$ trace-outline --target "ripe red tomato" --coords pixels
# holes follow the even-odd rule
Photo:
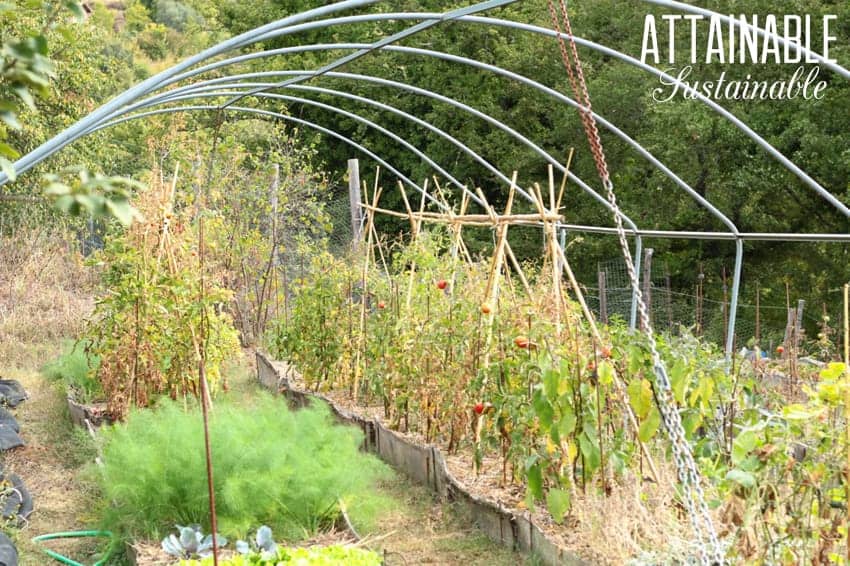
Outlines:
[[[485,303],[481,305],[481,312],[484,314],[490,314],[491,312],[491,308],[489,304]]]
[[[483,413],[484,409],[484,404],[480,402],[473,407],[474,412],[479,415]]]
[[[529,344],[529,341],[527,337],[523,336],[517,336],[514,341],[516,346],[520,348],[524,349],[528,348]]]
[[[603,359],[607,359],[611,357],[611,349],[607,347],[603,347],[600,351],[600,355]]]
[[[380,309],[384,309],[385,307],[386,306],[384,301],[380,301],[379,303],[378,301],[377,307]]]
[[[436,285],[437,285],[438,289],[443,290],[447,287],[447,281],[442,279],[438,281]]]
[[[784,353],[784,348],[782,345],[778,345],[780,346],[777,346],[776,351],[780,355]]]

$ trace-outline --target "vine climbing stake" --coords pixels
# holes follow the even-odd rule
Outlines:
[[[576,100],[579,104],[580,116],[597,170],[613,213],[619,241],[637,304],[642,328],[647,337],[656,379],[653,388],[654,397],[663,421],[665,430],[671,443],[679,481],[682,487],[684,501],[697,541],[701,564],[725,564],[724,552],[719,540],[710,515],[701,484],[701,477],[685,434],[680,415],[673,400],[670,382],[663,362],[658,351],[645,302],[642,295],[623,223],[623,214],[618,206],[598,128],[592,112],[590,98],[572,31],[565,0],[559,0],[560,15],[553,0],[548,0],[548,6],[558,42],[561,55]],[[569,50],[564,39],[564,32],[569,39]]]

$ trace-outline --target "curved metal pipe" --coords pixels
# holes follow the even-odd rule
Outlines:
[[[608,210],[613,211],[608,201],[576,175],[568,170],[559,162],[545,151],[530,140],[509,126],[482,112],[467,105],[429,90],[398,82],[371,76],[336,72],[330,72],[325,75],[332,78],[341,78],[359,80],[397,88],[418,94],[452,105],[484,120],[512,136],[531,149],[546,160],[562,173],[566,173],[580,188]],[[249,73],[207,80],[168,91],[154,98],[160,98],[170,93],[189,92],[196,86],[222,84],[230,80],[245,78],[260,78],[270,76],[301,73],[309,73],[306,71],[266,71],[268,72]],[[624,220],[631,231],[637,231],[637,227],[629,217],[624,215]],[[138,108],[141,102],[115,114],[117,116]],[[523,193],[524,198],[528,198],[527,194]]]
[[[476,152],[443,130],[413,115],[392,106],[374,100],[349,93],[325,88],[293,84],[284,88],[342,97],[376,107],[405,118],[431,131],[447,140],[468,155],[509,186],[511,185],[511,179]],[[134,106],[134,110],[179,100],[185,100],[190,99],[184,95],[195,95],[212,91],[222,95],[235,95],[250,91],[240,90],[266,87],[271,83],[248,83],[228,83],[202,86],[198,84],[187,90],[178,89],[141,101]],[[251,96],[269,98],[278,98],[266,92],[259,92]],[[237,92],[217,92],[222,89],[226,91],[239,91]],[[471,197],[474,195],[467,190]]]
[[[433,20],[441,18],[446,14],[418,13],[373,14],[327,19],[300,25],[292,25],[310,18],[355,6],[368,4],[375,0],[350,0],[298,14],[261,27],[215,46],[133,87],[70,127],[15,163],[16,169],[21,173],[81,135],[79,131],[122,105],[137,98],[164,84],[178,72],[226,51],[255,42],[308,29],[325,27],[339,23],[393,19],[416,19]],[[745,124],[719,105],[687,85],[680,85],[687,91],[725,117],[766,150],[777,160],[846,216],[850,217],[850,210],[839,200],[826,190]],[[556,37],[558,32],[536,26],[494,18],[466,15],[455,19],[462,21],[499,26]],[[575,38],[576,42],[627,62],[656,75],[677,82],[670,76],[623,53],[580,38]],[[6,176],[0,173],[0,186],[7,181]]]
[[[332,95],[368,104],[405,118],[425,128],[446,139],[486,168],[509,186],[512,180],[479,154],[453,136],[420,118],[389,105],[367,98],[346,92],[324,88],[301,85],[288,85],[287,88]],[[243,94],[250,91],[239,89],[248,89],[266,86],[268,83],[221,83],[213,85],[195,85],[190,89],[176,89],[141,101],[131,107],[127,112],[170,102],[188,100],[196,96],[202,98],[217,96],[227,96]],[[280,95],[273,95],[266,92],[260,92],[251,96],[267,98],[280,98]],[[463,189],[478,202],[480,199],[467,189]],[[527,192],[518,187],[517,188],[528,198]],[[222,92],[218,89],[222,89],[228,92]]]
[[[341,134],[335,131],[312,122],[298,118],[266,110],[247,107],[230,106],[225,110],[251,113],[297,123],[338,139],[347,144],[371,158],[419,193],[427,195],[423,188],[410,179],[369,149]],[[218,105],[194,105],[190,106],[169,107],[122,117],[110,122],[98,125],[85,133],[89,134],[133,120],[155,115],[166,114],[186,111],[209,110],[220,110]],[[432,198],[433,202],[442,207],[442,204]]]
[[[355,60],[367,54],[380,49],[423,31],[437,24],[458,19],[464,16],[473,14],[516,2],[518,0],[488,0],[479,3],[442,14],[438,20],[426,20],[390,36],[379,40],[360,49],[354,53],[341,57],[330,63],[314,71],[311,76],[290,78],[270,88],[282,88],[288,85],[302,82],[320,76]],[[247,96],[255,95],[268,89],[261,88],[235,96],[226,102],[223,107],[228,106]]]
[[[576,101],[532,79],[499,67],[468,58],[431,50],[399,46],[387,46],[383,50],[431,57],[464,64],[500,75],[532,87],[575,108],[582,108]],[[732,221],[655,157],[644,147],[603,117],[594,112],[597,121],[632,147],[643,157],[685,191],[710,213],[734,232],[739,231]],[[193,70],[173,78],[169,83],[178,82],[218,68],[255,59],[292,53],[339,49],[361,49],[367,44],[349,43],[336,43],[288,47],[244,55],[216,62]],[[260,76],[275,76],[289,71],[276,71],[265,74],[255,73],[231,75],[230,79],[243,78],[254,78]],[[538,153],[563,171],[563,167],[541,149]],[[353,75],[340,73],[327,73],[331,77],[350,77]],[[222,79],[213,79],[195,84],[215,84]],[[491,122],[502,128],[505,124],[487,116]],[[392,85],[403,88],[409,85],[392,81]],[[469,106],[453,104],[469,112]],[[515,137],[520,135],[512,129],[508,132]],[[425,90],[425,96],[432,96],[433,92]],[[609,209],[607,201],[600,199]]]
[[[722,106],[689,85],[680,82],[674,77],[622,52],[579,37],[573,37],[575,43],[623,61],[666,80],[670,85],[674,83],[721,115],[754,141],[776,160],[832,205],[845,216],[850,218],[850,209],[842,202],[823,187],[741,120]],[[263,34],[256,38],[258,42],[295,32],[317,29],[343,23],[351,23],[367,21],[402,20],[423,20],[439,18],[440,14],[428,13],[403,13],[367,14],[342,18],[331,18],[307,23]],[[469,15],[457,18],[458,21],[501,27],[554,37],[570,38],[567,34],[539,26],[495,18]]]
[[[370,120],[332,105],[308,99],[264,92],[259,92],[251,96],[262,96],[262,97],[289,101],[312,106],[336,113],[361,123],[386,135],[409,150],[432,167],[457,187],[471,195],[474,200],[483,206],[481,200],[464,185],[426,154],[395,133]],[[234,94],[226,92],[205,92],[193,94],[185,94],[164,99],[161,103],[184,101],[199,98],[217,98]],[[153,102],[139,107],[140,109],[158,103]],[[224,110],[230,106],[219,106]]]
[[[122,107],[157,88],[168,79],[191,67],[218,55],[254,42],[258,36],[317,17],[332,14],[339,11],[366,6],[374,3],[379,0],[343,0],[332,4],[298,13],[254,29],[224,41],[197,54],[149,78],[126,90],[38,147],[20,158],[14,164],[15,171],[19,174],[25,172],[44,159],[83,135],[86,130]],[[0,172],[0,187],[9,181],[5,173]]]

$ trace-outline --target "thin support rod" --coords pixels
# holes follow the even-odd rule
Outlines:
[[[640,280],[642,266],[643,244],[642,237],[639,235],[635,237],[635,248],[634,263],[636,279]],[[637,316],[638,300],[637,287],[633,285],[630,311],[629,326],[630,330],[635,330],[637,327]],[[616,234],[616,229],[613,230]]]

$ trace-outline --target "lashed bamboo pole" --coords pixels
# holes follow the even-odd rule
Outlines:
[[[493,216],[482,214],[467,214],[455,217],[453,222],[467,226],[489,226],[506,224],[539,226],[541,221],[540,213],[524,213],[505,215],[493,214]],[[413,212],[414,217],[418,222],[427,221],[436,223],[451,224],[452,222],[445,213],[425,212]],[[401,212],[377,207],[365,204],[364,208],[373,212],[409,220],[409,214]],[[563,220],[563,215],[551,215],[547,213],[546,220],[550,222],[559,222]]]
[[[602,344],[601,336],[576,281],[563,250],[558,245],[557,249],[559,253],[562,263],[571,285],[575,292],[585,317],[588,321],[592,333],[597,343]],[[623,383],[619,375],[615,375],[615,382],[618,387],[618,391],[621,396],[621,400],[629,418],[631,424],[637,432],[639,428],[638,422],[629,402],[625,383]],[[649,466],[654,480],[658,483],[660,477],[652,457],[645,443],[637,440]]]
[[[570,148],[570,149],[565,166],[561,184],[558,196],[556,203],[555,211],[559,212],[561,208],[562,200],[565,190],[566,184],[570,171],[574,153],[574,148]]]
[[[507,254],[516,273],[520,280],[527,295],[532,296],[532,291],[529,283],[523,272],[522,268],[517,259],[508,241],[505,248]]]
[[[401,189],[408,211],[412,228],[411,244],[417,241],[422,221],[421,216],[418,220],[410,208],[402,183],[399,180],[399,186]],[[405,304],[407,310],[409,310],[411,305],[413,287],[415,279],[416,266],[415,262],[411,265]],[[423,184],[423,189],[421,195],[419,210],[420,215],[424,213],[427,192],[428,190],[428,182],[427,178]]]

